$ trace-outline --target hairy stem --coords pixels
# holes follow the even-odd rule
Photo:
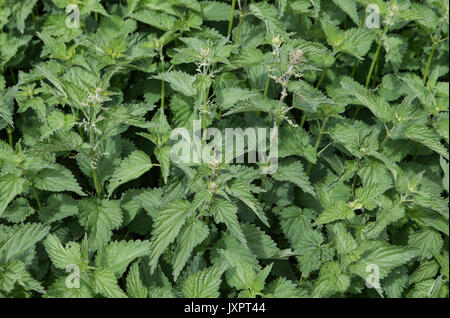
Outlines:
[[[442,20],[441,23],[439,27],[439,29],[435,38],[433,38],[433,44],[431,53],[429,57],[425,71],[423,78],[423,84],[426,84],[431,66],[432,61],[435,51],[436,48],[440,41],[440,37],[443,25],[444,25],[444,22]]]
[[[101,199],[102,197],[102,187],[99,181],[99,180],[96,167],[92,164],[94,157],[95,153],[94,152],[94,140],[93,127],[91,122],[90,131],[90,135],[91,157],[92,175],[96,192],[98,198]]]
[[[317,154],[323,134],[325,133],[324,129],[329,119],[328,115],[324,120],[321,127],[320,127],[318,139],[317,139],[314,150],[315,154]],[[312,167],[312,163],[309,163],[306,173],[308,176],[311,171]]]
[[[380,42],[378,45],[375,55],[373,59],[370,67],[369,72],[366,79],[365,87],[367,87],[369,86],[372,75],[377,61],[380,53],[381,52],[382,42],[383,37],[387,34],[388,30],[388,26],[385,26],[382,37],[381,36]]]
[[[264,92],[264,96],[267,97],[268,92],[270,84],[270,77],[268,74],[266,81]]]
[[[165,84],[164,80],[161,80],[161,109],[164,110],[165,105],[164,101],[165,97]],[[162,48],[161,51],[160,57],[161,61],[161,66],[162,72],[163,74],[165,70],[164,63],[164,57],[162,53]]]
[[[383,34],[378,45],[374,58],[372,61],[366,80],[365,86],[366,88],[369,86],[375,66],[378,60],[379,55],[381,51],[383,37],[387,34],[389,27],[386,25],[384,29]],[[362,106],[358,105],[352,119],[356,119],[360,111],[361,107]]]
[[[329,68],[325,68],[323,71],[321,78],[320,77],[318,84],[317,82],[316,88],[319,88],[323,82],[326,76],[328,69]]]
[[[239,22],[237,31],[236,35],[235,44],[238,44],[239,42],[240,36],[243,20],[244,17],[242,13],[240,13]]]
[[[303,128],[306,121],[307,116],[306,113],[304,113],[301,120],[300,129],[301,129]]]
[[[42,209],[42,205],[41,204],[40,199],[36,190],[32,184],[31,183],[31,187],[33,194],[33,195],[36,201],[39,208],[40,209]]]
[[[236,0],[233,0],[232,3],[231,13],[230,17],[228,30],[227,35],[229,37],[230,37],[233,25],[234,16],[236,3]]]
[[[10,125],[6,128],[8,136],[8,141],[10,146],[13,147],[13,143],[12,134],[14,130]]]
[[[426,68],[424,73],[423,80],[423,84],[426,84],[428,77],[431,66],[432,61],[434,53],[438,43],[437,41],[434,41],[432,48],[432,50],[428,60]]]

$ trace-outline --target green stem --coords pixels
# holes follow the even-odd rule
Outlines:
[[[31,13],[32,17],[33,25],[36,25],[36,18],[34,12],[34,8]]]
[[[326,76],[328,69],[329,68],[325,68],[320,79],[319,80],[318,85],[317,83],[316,88],[319,88],[323,82]]]
[[[97,23],[98,21],[98,13],[96,12],[94,12],[94,18]]]
[[[320,128],[319,135],[315,145],[314,152],[316,155],[318,150],[318,149],[320,145],[321,140],[324,133],[324,129],[328,121],[329,117],[326,117],[323,122],[322,126]],[[308,176],[311,171],[312,167],[312,163],[309,163],[306,173]]]
[[[242,25],[243,21],[243,17],[244,17],[242,13],[240,13],[240,15],[238,27],[236,35],[235,44],[238,44],[239,42],[241,30]]]
[[[93,179],[97,195],[100,200],[102,197],[102,192],[100,183],[98,177],[97,170],[98,169],[94,168],[92,170]]]
[[[301,123],[300,126],[301,130],[303,128],[306,121],[307,116],[305,112],[302,117]]]
[[[161,109],[164,110],[165,104],[164,100],[165,98],[165,84],[164,80],[161,80]],[[164,60],[164,56],[163,58],[162,51],[160,56],[162,65],[161,64],[162,72],[163,74],[165,71]]]
[[[427,64],[423,79],[423,84],[426,84],[431,66],[432,61],[435,50],[440,41],[441,31],[442,33],[442,28],[444,24],[444,21],[440,21],[440,24],[439,29],[435,38],[431,38],[433,39],[433,44],[431,53],[429,58]]]
[[[354,79],[356,72],[356,68],[357,70],[359,60],[355,60],[352,71],[352,73],[351,77]]]
[[[92,174],[95,188],[97,196],[100,200],[102,197],[102,187],[99,181],[99,180],[96,167],[92,167]],[[91,162],[93,161],[94,155],[94,137],[92,124],[91,123],[90,132],[90,136],[91,156]]]
[[[205,92],[204,100],[204,104],[203,107],[205,112],[203,115],[203,121],[202,119],[203,125],[203,138],[206,140],[207,121],[207,112],[206,114],[207,103],[210,91],[210,87],[208,87]]]
[[[233,25],[233,22],[235,10],[236,0],[233,0],[232,2],[232,6],[230,18],[229,25],[228,29],[227,36],[230,37]]]
[[[374,59],[373,59],[370,67],[369,72],[367,76],[365,86],[367,88],[369,86],[371,78],[380,53],[381,52],[382,42],[383,37],[387,34],[388,30],[388,26],[386,25],[384,29],[383,34],[378,45],[375,55]],[[361,107],[362,106],[358,105],[356,110],[352,118],[352,119],[356,119],[360,111]]]
[[[434,41],[433,44],[431,53],[428,60],[425,72],[423,78],[423,84],[426,84],[428,77],[431,66],[432,61],[434,53],[438,43],[438,41]]]
[[[372,84],[374,88],[376,84],[376,80],[379,68],[380,60],[378,59],[376,64],[374,72],[374,76],[372,76]]]
[[[267,97],[268,92],[270,84],[270,78],[268,75],[267,78],[264,91],[264,96]]]
[[[7,130],[9,144],[12,148],[13,146],[12,132],[15,130],[10,126],[8,126],[6,130]]]
[[[39,208],[40,209],[42,209],[42,206],[37,192],[33,185],[31,183],[31,188],[36,201]]]
[[[381,52],[382,42],[383,37],[387,34],[388,30],[388,26],[385,26],[382,37],[381,38],[376,51],[374,59],[372,61],[369,71],[368,75],[367,75],[365,87],[367,87],[369,86],[372,75],[377,61],[380,53]]]

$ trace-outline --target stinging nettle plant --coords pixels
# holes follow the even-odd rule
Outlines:
[[[223,0],[23,0],[2,0],[0,10],[0,297],[109,297],[156,298],[255,297],[280,298],[337,297],[444,298],[449,296],[449,107],[448,64],[449,0]],[[207,130],[244,132],[245,150],[232,152],[232,162],[221,160],[174,162],[170,154],[178,142],[171,137],[179,128],[195,132],[196,123],[201,123],[195,147],[205,147],[212,139]],[[252,161],[251,143],[264,138],[264,160]],[[259,128],[272,132],[264,137],[246,132]],[[378,28],[367,22],[377,13]],[[222,139],[216,150],[230,146]],[[276,159],[276,170],[269,169]]]

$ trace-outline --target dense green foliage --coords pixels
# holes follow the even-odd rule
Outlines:
[[[448,0],[254,0],[205,1],[195,0],[0,0],[0,297],[444,297],[448,297],[449,265],[449,167]],[[260,174],[260,164],[215,162],[198,164],[174,163],[170,157],[172,130],[183,127],[192,130],[193,120],[200,120],[203,128],[279,127],[279,166],[274,174]],[[366,8],[376,3],[380,14],[380,28],[368,28]],[[66,283],[75,266],[81,272],[79,289]],[[73,13],[80,10],[79,27]]]

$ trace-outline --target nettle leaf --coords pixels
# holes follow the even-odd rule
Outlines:
[[[18,195],[22,192],[26,183],[25,179],[13,174],[8,174],[0,177],[0,216],[1,216],[10,202]]]
[[[434,254],[438,254],[441,250],[444,243],[440,233],[431,229],[423,229],[423,230],[413,233],[409,237],[408,244],[414,248],[418,250],[418,255],[422,258],[430,259]]]
[[[312,293],[312,297],[320,297],[329,296],[333,295],[337,293],[342,293],[346,291],[350,286],[350,277],[343,272],[339,264],[335,262],[330,262],[325,264],[324,264],[320,270],[319,277],[315,285],[314,289]]]
[[[51,223],[59,221],[71,216],[74,216],[78,214],[78,210],[77,201],[69,196],[64,194],[55,194],[50,196],[47,200],[46,206],[42,207],[39,212],[39,217],[43,222],[47,223]]]
[[[9,222],[14,223],[20,223],[24,222],[27,218],[35,212],[34,208],[30,206],[28,200],[22,197],[17,197],[19,198],[15,198],[1,216],[1,218],[5,219]]]
[[[256,93],[246,89],[238,88],[230,87],[232,88],[225,88],[219,91],[216,98],[216,102],[225,110],[226,110],[233,106],[238,102],[245,102],[257,95]]]
[[[127,298],[127,296],[119,286],[116,278],[112,270],[106,268],[102,269],[97,269],[93,272],[92,277],[92,288],[96,293],[108,298]]]
[[[273,239],[263,231],[259,228],[251,224],[244,224],[242,227],[244,234],[246,238],[249,249],[260,259],[269,259],[277,255],[280,251]]]
[[[114,273],[117,278],[120,278],[126,270],[128,266],[131,262],[137,258],[150,254],[149,241],[115,241],[105,246],[99,250],[95,259],[95,263],[96,267],[103,268],[108,268]]]
[[[35,291],[39,293],[44,294],[45,290],[41,283],[34,278],[32,276],[28,271],[24,263],[19,261],[11,261],[0,265],[0,289],[7,293],[12,292],[15,287],[19,287],[23,288],[27,291]]]
[[[379,267],[380,280],[388,275],[392,269],[407,263],[417,256],[417,250],[401,246],[395,246],[384,243],[375,243],[371,248],[366,245],[359,247],[359,249],[369,248],[362,253],[360,261],[356,264],[350,266],[350,270],[364,279],[368,277],[370,273],[366,272],[367,265],[373,264]]]
[[[107,200],[101,200],[93,198],[85,199],[80,201],[78,206],[79,210],[79,222],[86,230],[88,234],[89,245],[89,250],[95,251],[107,244],[111,238],[113,229],[117,229],[122,223],[123,219],[119,201]]]
[[[315,88],[306,82],[301,80],[299,81],[291,82],[288,86],[289,91],[291,91],[294,95],[296,97],[294,106],[300,109],[310,113],[314,113],[318,110],[320,106],[328,104],[333,104],[333,101],[324,94],[319,90]]]
[[[74,192],[82,196],[86,195],[82,190],[77,181],[70,170],[60,165],[53,164],[51,168],[45,168],[38,172],[38,174],[34,177],[33,182],[34,186],[38,189],[43,190],[56,192],[69,191]]]
[[[112,176],[111,175],[110,182],[108,188],[109,196],[111,196],[115,189],[122,184],[137,178],[143,174],[151,169],[153,165],[149,156],[145,152],[141,151],[135,151],[126,158],[121,162],[120,166],[116,168]]]
[[[338,223],[330,226],[331,232],[333,234],[337,252],[340,254],[347,255],[357,247],[357,243],[354,237],[346,230],[344,225],[342,223]]]
[[[341,1],[337,0],[333,0],[333,3],[340,7],[343,11],[347,13],[354,23],[359,26],[361,22],[361,21],[358,14],[357,7],[357,1],[355,0],[345,0]]]
[[[347,77],[341,80],[341,85],[345,92],[350,95],[355,97],[362,105],[366,107],[379,119],[383,122],[388,122],[392,120],[393,116],[393,111],[389,103],[384,100],[381,96],[377,96],[361,85],[351,79]]]
[[[152,271],[154,271],[158,263],[159,258],[170,244],[174,241],[179,234],[182,227],[185,223],[188,216],[193,212],[193,208],[189,202],[185,200],[179,200],[168,203],[166,207],[162,210],[159,213],[154,221],[151,241],[150,246],[151,253],[150,256],[150,264]]]
[[[274,281],[269,284],[264,290],[264,297],[269,298],[295,298],[299,297],[299,293],[296,286],[293,282],[288,280],[283,277],[279,277]]]
[[[223,269],[219,267],[215,267],[213,266],[200,271],[188,277],[185,282],[182,290],[185,297],[188,298],[216,298],[220,296],[219,289],[221,282],[221,277],[223,273]]]
[[[203,20],[210,21],[227,21],[230,19],[231,11],[231,6],[228,4],[223,2],[215,1],[201,1],[200,4],[202,12],[202,16]]]
[[[402,266],[393,270],[389,275],[389,276],[384,279],[381,284],[384,290],[389,298],[400,298],[403,292],[407,285],[408,279],[408,271],[406,266]]]
[[[176,91],[186,96],[193,96],[197,93],[194,85],[195,77],[181,71],[172,71],[170,72],[162,73],[154,78],[159,79],[169,83],[171,88]]]
[[[440,139],[432,130],[425,126],[421,125],[409,125],[403,132],[404,136],[414,141],[419,143],[436,152],[448,160],[449,156],[448,150],[440,143]]]
[[[293,183],[300,187],[303,191],[312,195],[312,196],[316,196],[314,189],[310,183],[309,178],[304,171],[303,166],[301,162],[297,161],[289,160],[291,161],[285,161],[279,164],[278,170],[272,175],[275,180],[280,181],[288,181]]]
[[[213,215],[216,222],[219,223],[224,223],[233,235],[240,241],[245,244],[247,242],[238,220],[237,211],[238,210],[236,206],[230,202],[226,200],[222,199],[218,199],[213,203],[211,207],[211,211]]]
[[[2,230],[2,236],[0,236],[0,260],[7,262],[16,259],[20,259],[24,254],[28,252],[40,241],[46,237],[51,227],[36,223],[27,223],[22,225],[16,225],[12,227],[8,227],[0,226]]]
[[[46,238],[44,242],[44,246],[51,260],[53,265],[57,268],[65,270],[71,266],[77,266],[81,267],[84,263],[80,245],[75,242],[70,242],[64,247],[57,236],[53,234],[49,234]]]
[[[323,243],[324,239],[323,235],[317,231],[309,230],[304,232],[299,235],[298,240],[295,247],[298,253],[297,259],[302,275],[307,276],[312,272],[320,268],[322,264],[322,253],[321,244]]]
[[[314,223],[314,225],[317,225],[329,223],[339,220],[352,219],[355,215],[354,211],[343,201],[338,201],[326,209],[320,214],[318,219]]]
[[[179,244],[177,249],[175,253],[176,257],[173,266],[173,271],[174,279],[176,280],[190,256],[195,246],[196,246],[203,242],[207,237],[209,233],[209,229],[207,225],[203,222],[194,218],[190,218],[186,223],[181,231],[179,239]]]
[[[261,222],[269,227],[268,220],[257,199],[253,195],[249,186],[240,181],[241,180],[236,179],[231,184],[228,193],[240,200],[248,206],[256,215],[261,221]]]
[[[129,297],[134,298],[147,298],[148,294],[148,290],[144,284],[141,279],[139,268],[139,262],[134,262],[131,266],[127,276],[126,283],[126,290]]]
[[[343,39],[342,44],[337,48],[341,51],[352,55],[360,59],[362,59],[369,51],[375,38],[375,34],[371,31],[367,29],[363,28],[351,28],[353,29],[346,30],[343,35]]]

